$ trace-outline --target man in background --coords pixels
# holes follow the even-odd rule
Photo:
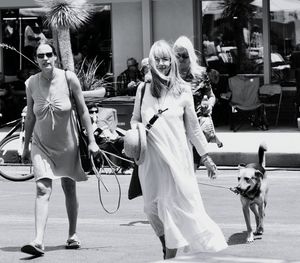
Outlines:
[[[143,78],[141,73],[138,68],[138,64],[135,58],[128,58],[127,61],[127,69],[120,74],[117,78],[117,95],[121,96],[124,95],[135,96],[137,88],[139,84],[142,80]]]

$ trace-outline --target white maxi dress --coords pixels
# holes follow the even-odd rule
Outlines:
[[[189,86],[186,86],[185,91],[180,95],[175,95],[164,90],[160,99],[155,98],[151,95],[149,86],[147,84],[145,91],[141,108],[140,109],[141,88],[141,84],[137,91],[133,115],[131,121],[132,127],[137,122],[141,122],[146,125],[155,113],[160,109],[168,108],[155,123],[147,135],[147,148],[144,162],[139,167],[139,176],[143,193],[144,203],[144,210],[148,217],[157,216],[162,224],[166,242],[166,246],[171,249],[185,247],[194,252],[215,252],[226,248],[227,244],[223,234],[219,227],[206,213],[199,190],[193,166],[192,148],[190,142],[195,146],[200,155],[207,153],[207,142],[197,120],[191,91]],[[160,235],[158,230],[154,228],[156,234]]]

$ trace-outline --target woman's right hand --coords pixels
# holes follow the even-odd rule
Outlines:
[[[29,163],[31,162],[31,158],[29,149],[28,148],[24,148],[21,159],[22,159],[22,163]]]

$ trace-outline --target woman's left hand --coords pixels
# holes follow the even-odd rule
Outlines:
[[[207,168],[208,176],[210,179],[216,179],[217,177],[217,167],[213,161],[208,154],[206,154],[202,156],[201,159],[202,162],[205,166]]]
[[[94,156],[95,156],[99,153],[100,149],[96,142],[94,141],[90,143],[89,142],[88,148],[89,152]]]

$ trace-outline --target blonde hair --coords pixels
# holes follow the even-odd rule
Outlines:
[[[171,89],[172,92],[177,95],[181,94],[183,90],[183,86],[184,82],[180,76],[179,72],[176,58],[172,49],[170,45],[164,40],[160,40],[155,42],[152,46],[150,50],[149,57],[149,61],[152,78],[150,89],[153,96],[159,98],[161,95],[161,90],[164,88]],[[170,59],[170,70],[168,76],[166,76],[158,71],[156,67],[155,58],[166,58]]]
[[[187,52],[189,56],[190,62],[190,72],[194,78],[198,76],[202,76],[206,71],[206,68],[199,65],[199,63],[197,55],[196,55],[194,47],[191,41],[188,37],[184,36],[180,36],[175,42],[173,46],[174,53],[176,50],[180,48],[184,48]]]

